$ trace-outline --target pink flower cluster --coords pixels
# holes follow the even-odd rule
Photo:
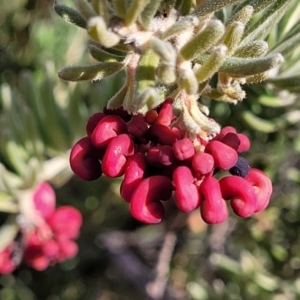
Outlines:
[[[5,274],[12,273],[22,260],[28,265],[35,269],[40,271],[44,270],[49,266],[74,257],[78,251],[78,247],[74,240],[79,236],[79,232],[82,222],[82,216],[78,210],[70,206],[63,206],[55,209],[56,197],[53,189],[48,183],[42,182],[35,190],[33,194],[33,201],[38,217],[41,221],[38,227],[32,227],[25,224],[20,230],[20,235],[16,240],[11,242],[9,246],[0,253],[0,273]],[[27,228],[27,226],[32,228]]]
[[[218,135],[211,140],[207,141],[199,137],[193,140],[189,139],[186,132],[178,124],[172,110],[172,99],[167,99],[158,109],[149,111],[146,115],[130,115],[121,109],[115,110],[105,110],[90,117],[86,125],[87,136],[79,140],[71,150],[70,159],[70,164],[74,173],[84,180],[95,180],[103,174],[112,178],[124,176],[120,189],[120,193],[123,199],[130,203],[130,212],[137,219],[145,223],[158,223],[164,218],[164,206],[162,202],[174,199],[176,205],[181,212],[189,212],[199,208],[204,221],[211,224],[223,222],[228,216],[228,200],[234,212],[239,216],[245,218],[265,209],[269,202],[272,191],[272,185],[270,179],[261,171],[250,167],[249,163],[239,154],[250,149],[250,142],[247,136],[238,132],[232,127],[224,127]],[[219,170],[227,171],[228,175],[218,180],[215,176]]]

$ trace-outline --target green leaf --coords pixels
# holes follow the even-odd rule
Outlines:
[[[276,66],[280,65],[284,61],[283,57],[279,54],[274,54],[272,55],[263,57],[255,58],[245,58],[231,57],[226,59],[224,63],[220,68],[219,71],[229,74],[236,77],[241,77],[248,76],[264,72]]]
[[[259,103],[262,105],[270,107],[283,107],[288,106],[294,103],[295,103],[295,98],[290,96],[291,97],[287,97],[287,95],[280,97],[263,95],[258,98]]]
[[[109,48],[114,46],[118,44],[120,40],[120,37],[116,34],[108,30],[105,22],[103,18],[99,16],[97,16],[90,19],[89,20],[87,26],[87,30],[90,37],[105,47]]]
[[[16,217],[15,215],[11,215],[1,227],[0,230],[0,252],[1,252],[13,241],[17,234],[19,230],[19,227],[16,221]]]
[[[72,8],[62,5],[59,4],[55,1],[53,5],[53,7],[57,14],[63,18],[67,23],[70,23],[82,28],[86,28],[87,23],[85,19],[82,17],[78,11]]]
[[[138,20],[142,25],[143,27],[148,28],[148,27],[160,5],[161,1],[162,0],[151,0],[142,12]]]
[[[156,68],[159,61],[159,58],[157,54],[151,49],[149,49],[140,59],[136,72],[136,78],[138,89],[139,90],[143,90],[150,86],[154,86],[155,84]]]
[[[263,56],[268,52],[268,43],[262,40],[258,40],[247,43],[243,46],[238,47],[233,56],[246,58],[251,58]]]
[[[62,79],[68,81],[73,81],[96,80],[100,80],[104,78],[112,75],[122,70],[126,65],[125,63],[117,62],[104,62],[93,65],[79,66],[65,67],[59,71],[58,76]]]
[[[188,60],[192,60],[206,51],[211,47],[223,36],[225,29],[223,24],[218,20],[212,20],[207,26],[205,29],[195,36],[184,45],[181,50],[180,53],[183,59]]]
[[[276,24],[282,17],[286,11],[289,7],[293,0],[277,0],[272,2],[274,3],[264,11],[263,16],[251,27],[245,32],[245,35],[241,45],[244,45],[254,40],[264,39],[266,37]]]
[[[278,130],[278,127],[275,122],[268,120],[267,120],[260,118],[249,111],[246,111],[242,113],[242,117],[245,122],[254,129],[258,131],[269,133],[274,132]]]
[[[195,15],[199,17],[204,16],[211,13],[215,12],[227,6],[236,4],[245,0],[206,0],[204,4],[196,8],[192,13],[192,15]]]
[[[97,16],[97,14],[92,5],[86,0],[76,0],[77,7],[82,16],[87,20],[88,20],[93,17]]]
[[[120,62],[124,60],[124,56],[121,56],[110,53],[104,50],[103,48],[95,46],[96,45],[90,44],[88,47],[91,54],[93,58],[94,58],[100,62]]]
[[[217,72],[220,67],[223,63],[227,56],[227,47],[225,46],[218,46],[209,56],[208,58],[199,69],[195,71],[195,74],[197,79],[199,83],[201,83],[207,80],[213,76],[215,72]]]
[[[290,89],[295,87],[296,88],[300,86],[300,75],[297,75],[293,76],[283,77],[269,78],[268,81],[274,84],[276,86],[282,88]]]
[[[293,51],[298,47],[299,47],[300,39],[300,33],[298,33],[293,36],[281,42],[273,48],[270,52],[271,54],[274,53],[280,53],[284,56],[285,56]]]
[[[129,26],[135,22],[136,22],[142,12],[146,7],[150,1],[151,0],[132,0],[128,9],[126,12],[125,20],[124,20],[126,25]]]

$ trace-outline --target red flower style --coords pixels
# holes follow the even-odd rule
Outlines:
[[[162,201],[173,199],[178,209],[183,212],[189,212],[199,208],[204,221],[211,224],[223,222],[228,216],[228,202],[236,214],[241,217],[247,217],[266,208],[269,202],[272,191],[272,185],[270,180],[263,172],[251,168],[249,162],[239,155],[250,148],[250,140],[246,135],[236,132],[235,128],[228,126],[223,128],[217,136],[210,140],[204,140],[202,136],[192,141],[187,134],[177,123],[172,111],[172,99],[167,99],[163,104],[143,115],[130,115],[121,109],[115,110],[105,110],[92,116],[87,123],[87,136],[78,141],[72,149],[70,157],[70,165],[75,174],[84,180],[94,180],[100,177],[102,173],[113,178],[125,175],[120,187],[120,193],[124,200],[130,203],[130,212],[137,219],[145,223],[158,223],[164,218],[164,206]],[[221,169],[230,175],[218,180],[215,176]]]

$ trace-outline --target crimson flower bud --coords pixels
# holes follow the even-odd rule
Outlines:
[[[173,173],[173,180],[175,187],[175,201],[176,205],[181,211],[185,212],[189,212],[199,207],[201,199],[197,187],[194,183],[195,179],[191,171],[188,167],[184,166],[178,166]]]
[[[231,176],[223,177],[219,182],[223,198],[227,200],[231,199],[231,205],[235,213],[239,216],[245,218],[250,216],[256,211],[257,205],[257,198],[254,189],[250,183],[243,178],[238,176]]]
[[[93,114],[88,120],[86,126],[86,132],[88,136],[91,136],[93,131],[97,125],[100,121],[102,119],[105,117],[105,114],[101,112],[100,112]]]
[[[110,142],[106,150],[102,163],[102,167],[103,173],[107,176],[112,178],[122,176],[124,173],[127,160],[127,157],[133,155],[134,151],[134,144],[132,139],[126,134],[122,134],[113,138]]]
[[[148,128],[148,133],[149,139],[155,143],[157,143],[157,142],[162,145],[167,145],[172,146],[176,140],[177,138],[176,133],[175,133],[168,127],[160,124],[154,123],[156,124],[151,125],[149,129]]]
[[[158,114],[156,110],[152,109],[153,110],[148,111],[145,116],[145,120],[148,124],[152,124],[156,121]]]
[[[106,115],[113,115],[121,117],[125,122],[127,122],[131,119],[131,115],[121,107],[120,107],[116,109],[109,109],[105,106],[103,110],[103,113]]]
[[[171,180],[167,177],[159,175],[155,175],[147,178],[141,181],[136,188],[132,195],[130,203],[130,211],[133,217],[142,222],[150,224],[160,223],[164,215],[164,205],[158,200],[169,200],[172,194],[173,188]]]
[[[146,160],[149,165],[157,167],[161,166],[161,163],[159,159],[160,149],[160,147],[154,146],[152,146],[148,151],[147,153]]]
[[[226,134],[231,133],[236,133],[236,129],[234,127],[230,126],[226,126],[222,128],[220,132],[215,138],[215,140],[219,140],[219,141],[223,139],[224,138]]]
[[[215,140],[213,140],[208,143],[205,149],[205,152],[210,154],[213,156],[215,164],[217,167],[223,170],[228,170],[233,167],[236,163],[238,159],[238,157],[237,153],[234,149],[219,141]]]
[[[209,173],[213,170],[214,164],[214,159],[212,155],[208,153],[197,152],[193,157],[192,162],[192,167],[195,172],[202,175],[205,175]]]
[[[125,201],[130,202],[130,201],[132,194],[137,186],[141,181],[144,175],[146,167],[145,159],[144,155],[140,153],[136,153],[128,159],[123,180],[120,187],[120,192],[121,196]]]
[[[241,143],[239,138],[237,134],[232,132],[230,132],[226,134],[220,141],[225,144],[236,150],[239,148],[240,144]]]
[[[221,223],[227,219],[228,215],[228,211],[226,203],[222,196],[219,183],[217,179],[211,176],[209,176],[204,179],[199,188],[200,192],[203,196],[201,203],[200,211],[202,218],[206,223],[211,224]]]
[[[195,151],[193,143],[190,139],[184,138],[186,139],[177,140],[173,145],[173,150],[176,158],[181,161],[191,159],[195,153]]]
[[[118,135],[123,133],[127,133],[127,128],[126,124],[122,118],[116,115],[108,115],[110,116],[105,116],[97,125],[94,130],[91,136],[91,140],[94,146],[99,149],[107,147],[107,146],[112,139]]]
[[[73,147],[70,154],[70,166],[73,172],[82,179],[89,181],[94,180],[98,178],[102,175],[101,164],[99,160],[96,156],[96,150],[92,144],[89,137],[84,137],[77,142]]]
[[[176,160],[172,147],[167,145],[164,145],[159,148],[159,160],[161,164],[165,166],[169,166],[175,163],[176,161]]]
[[[46,218],[52,214],[55,210],[56,201],[56,197],[55,193],[53,189],[48,183],[44,182],[40,183],[35,189],[33,193],[33,200],[35,207],[43,218]]]
[[[61,206],[52,214],[48,220],[48,223],[55,234],[59,239],[74,239],[78,237],[79,235],[79,231],[82,224],[82,217],[79,211],[75,208],[71,206]]]
[[[250,143],[251,144],[249,139],[246,135],[242,134],[237,134],[240,141],[240,144],[237,150],[237,152],[241,153],[244,152],[248,151],[250,147]]]
[[[131,120],[127,123],[127,127],[128,133],[129,135],[135,138],[143,138],[148,129],[148,126],[143,116],[139,115],[136,115],[131,118]]]
[[[259,212],[265,209],[269,203],[273,188],[272,187],[272,183],[270,179],[261,171],[257,169],[253,168],[252,168],[245,179],[253,186],[257,197],[257,206],[255,212]]]
[[[173,113],[172,102],[173,104],[173,99],[166,99],[161,106],[161,107],[159,110],[159,112],[156,120],[155,123],[164,125],[165,126],[169,126],[171,123],[174,116]]]

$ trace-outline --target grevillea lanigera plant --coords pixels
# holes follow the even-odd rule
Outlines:
[[[248,161],[241,155],[250,148],[250,138],[229,126],[222,127],[209,114],[209,109],[202,100],[209,99],[237,104],[246,97],[242,85],[258,83],[268,78],[268,72],[283,63],[284,59],[280,53],[269,52],[268,45],[264,40],[272,28],[280,19],[293,1],[222,0],[194,1],[127,0],[97,1],[77,0],[77,10],[55,2],[53,9],[66,20],[86,30],[90,39],[88,46],[91,55],[99,62],[92,65],[66,67],[59,71],[59,77],[67,81],[98,80],[124,70],[126,75],[125,83],[108,102],[104,110],[91,116],[86,125],[87,135],[78,141],[71,150],[70,165],[75,174],[84,180],[95,180],[103,174],[112,178],[124,176],[120,188],[121,197],[130,204],[130,213],[137,219],[145,223],[158,223],[164,218],[164,206],[162,201],[174,201],[180,211],[187,213],[199,208],[203,220],[211,224],[223,222],[228,216],[228,202],[238,216],[245,218],[265,209],[269,202],[272,192],[271,180],[261,171],[251,167]]]

